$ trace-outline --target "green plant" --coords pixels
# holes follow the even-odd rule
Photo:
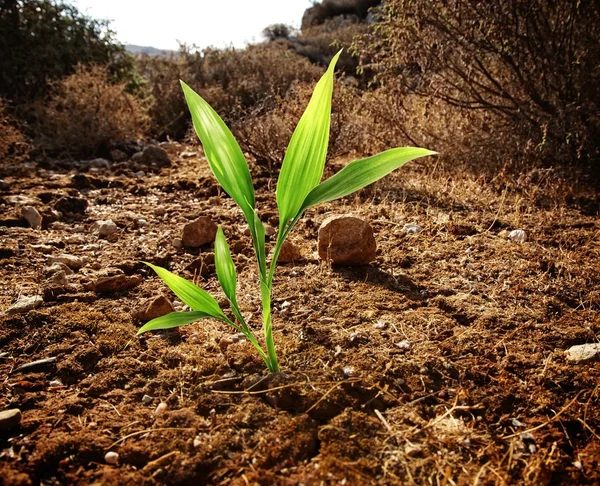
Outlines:
[[[329,136],[331,103],[335,65],[341,51],[332,60],[326,72],[317,84],[310,101],[291,138],[281,169],[277,185],[276,195],[280,225],[270,264],[267,265],[265,246],[265,230],[255,208],[255,197],[250,172],[242,152],[230,131],[214,110],[197,94],[182,81],[182,87],[192,115],[194,127],[202,143],[210,167],[217,180],[240,207],[249,226],[257,259],[262,301],[263,327],[266,351],[260,344],[240,312],[236,294],[236,271],[222,229],[218,230],[215,242],[215,265],[219,282],[231,304],[231,310],[237,322],[226,316],[214,298],[192,283],[162,268],[148,264],[182,301],[191,308],[192,312],[175,312],[148,322],[137,332],[177,327],[208,317],[227,323],[246,336],[256,349],[271,372],[279,372],[279,367],[272,330],[271,309],[271,297],[274,273],[280,250],[286,238],[307,209],[312,206],[348,195],[378,180],[410,160],[435,153],[422,148],[395,148],[374,156],[352,162],[330,178],[320,183],[323,174]]]

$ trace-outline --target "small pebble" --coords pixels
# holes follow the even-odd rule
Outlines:
[[[19,426],[21,421],[22,415],[20,409],[11,409],[0,412],[0,430],[2,431],[14,428]]]
[[[576,345],[569,348],[566,352],[566,357],[568,362],[575,364],[582,364],[590,362],[600,358],[600,343],[588,343],[586,344]]]
[[[117,225],[111,220],[107,220],[103,221],[96,221],[93,226],[92,230],[97,233],[99,237],[106,237],[111,235],[117,231],[118,229]]]
[[[143,395],[142,399],[142,403],[146,404],[150,404],[152,402],[153,398],[151,396],[147,395]]]
[[[49,386],[52,387],[62,387],[63,385],[61,381],[59,380],[53,380],[49,382]]]
[[[117,465],[119,457],[118,453],[111,451],[105,454],[104,458],[106,463],[113,465]]]
[[[183,245],[183,242],[181,238],[174,238],[172,242],[172,245],[177,249],[181,249]]]
[[[414,224],[405,224],[401,230],[401,232],[405,233],[406,234],[415,234],[415,235],[420,233],[424,230],[423,229],[420,225]]]
[[[23,206],[21,210],[21,216],[27,220],[31,228],[36,229],[41,228],[42,222],[42,217],[38,210],[31,206]]]
[[[168,407],[167,403],[163,402],[160,402],[156,408],[154,412],[155,417],[156,416],[159,416],[163,414],[168,408]]]
[[[509,239],[518,243],[522,243],[526,241],[527,241],[527,234],[524,230],[520,229],[515,229],[510,232],[508,238],[509,236]]]
[[[195,437],[193,443],[194,448],[197,449],[201,447],[202,446],[202,442],[199,437]]]
[[[145,173],[145,172],[140,170],[140,171],[134,173],[134,176],[139,179],[144,178],[146,174]]]

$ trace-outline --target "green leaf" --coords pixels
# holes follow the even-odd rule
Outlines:
[[[172,313],[152,320],[147,323],[138,330],[137,335],[141,334],[148,331],[155,330],[168,329],[182,326],[199,320],[203,318],[214,317],[204,312],[172,312]]]
[[[337,173],[314,188],[307,196],[302,206],[302,210],[320,203],[334,200],[350,194],[382,178],[411,160],[421,157],[436,154],[436,152],[420,148],[407,147],[391,149],[371,157],[351,162]]]
[[[228,245],[221,227],[219,226],[216,236],[214,245],[215,261],[215,265],[218,279],[220,284],[223,289],[225,294],[232,302],[236,302],[236,269],[232,259]]]
[[[298,214],[307,195],[320,181],[323,173],[329,138],[331,103],[335,65],[341,53],[341,50],[333,58],[327,71],[317,84],[310,101],[293,134],[287,149],[279,176],[276,193],[278,206],[280,214],[280,227],[283,227]]]
[[[204,313],[221,320],[226,318],[226,317],[215,299],[206,292],[191,282],[170,272],[162,267],[156,266],[146,262],[143,262],[154,270],[157,274],[166,284],[181,300],[185,304],[195,311]]]
[[[195,130],[202,143],[209,165],[216,178],[223,188],[235,201],[242,208],[247,220],[255,204],[254,190],[248,165],[240,148],[231,132],[219,116],[206,101],[191,89],[188,85],[181,81],[182,88],[191,114]]]

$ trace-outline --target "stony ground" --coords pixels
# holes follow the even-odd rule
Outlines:
[[[238,270],[242,311],[258,326],[260,306],[249,237],[239,211],[217,187],[198,148],[166,144],[170,161],[156,147],[132,157],[130,146],[110,162],[98,160],[73,166],[50,162],[2,166],[0,190],[0,380],[0,484],[236,484],[600,484],[599,242],[598,195],[569,187],[550,171],[534,171],[519,178],[500,177],[488,184],[470,174],[455,175],[436,162],[417,162],[353,197],[309,211],[291,237],[301,255],[278,269],[273,301],[275,337],[284,373],[268,376],[252,347],[232,330],[210,319],[179,329],[136,336],[136,331],[151,314],[183,306],[140,261],[150,261],[194,280],[226,304],[216,282],[211,242],[192,249],[184,243],[183,227],[203,216],[224,227]],[[355,215],[371,224],[377,244],[375,260],[365,267],[333,266],[317,256],[317,230],[332,215]],[[276,181],[256,167],[260,217],[273,228],[278,222],[272,191]],[[335,172],[344,162],[328,165]]]

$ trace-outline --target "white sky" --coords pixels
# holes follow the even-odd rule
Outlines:
[[[248,43],[262,41],[261,31],[270,24],[285,23],[299,28],[304,10],[312,5],[311,0],[142,0],[72,0],[73,4],[83,13],[93,18],[110,20],[112,29],[117,33],[118,40],[124,43],[155,47],[162,49],[178,49],[178,40],[189,45],[223,47],[230,46],[243,47]]]

